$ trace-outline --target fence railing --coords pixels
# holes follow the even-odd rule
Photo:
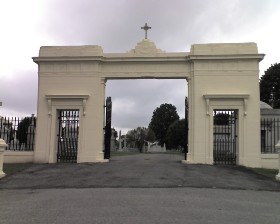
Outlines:
[[[261,153],[277,153],[275,146],[280,139],[280,119],[278,118],[261,118]]]
[[[21,119],[17,117],[11,117],[13,118],[5,117],[0,117],[0,138],[4,139],[7,144],[7,150],[22,151],[33,151],[35,144],[36,122],[36,117],[32,116],[30,117],[26,117]],[[261,118],[261,153],[277,153],[275,146],[280,139],[280,118]]]
[[[26,117],[21,119],[17,117],[11,117],[13,118],[5,117],[0,117],[0,138],[4,139],[4,140],[7,144],[6,150],[23,151],[33,151],[34,149],[35,142],[36,122],[36,118],[33,116],[29,117]]]

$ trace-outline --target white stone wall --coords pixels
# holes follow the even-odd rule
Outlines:
[[[258,81],[259,73],[258,63],[264,56],[258,53],[256,44],[252,43],[230,44],[208,44],[192,45],[191,52],[175,53],[167,53],[158,49],[148,40],[143,40],[131,52],[116,54],[104,54],[100,46],[60,47],[41,47],[39,56],[33,59],[39,66],[38,120],[37,125],[36,148],[34,162],[56,162],[57,109],[80,109],[80,131],[78,151],[78,162],[103,162],[103,134],[104,116],[105,84],[107,79],[146,78],[173,78],[189,79],[189,114],[190,118],[189,133],[189,149],[188,162],[213,164],[213,109],[238,109],[238,164],[253,167],[261,167],[260,152],[260,141],[256,140],[260,138],[259,91]]]

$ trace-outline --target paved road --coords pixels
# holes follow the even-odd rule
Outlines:
[[[109,164],[47,164],[35,165],[18,174],[0,180],[0,223],[22,223],[101,223],[111,224],[140,223],[239,223],[280,223],[280,184],[241,167],[193,165],[184,165],[180,163],[181,157],[174,155],[143,155],[119,157],[113,158]]]
[[[184,158],[180,155],[156,154],[139,154],[137,155],[113,157],[110,163],[88,164],[36,164],[20,173],[0,180],[0,189],[37,189],[60,188],[120,188],[124,187],[135,188],[155,188],[185,187],[208,188],[235,189],[267,190],[270,191],[280,191],[280,184],[263,176],[257,174],[243,167],[231,166],[192,165],[185,165],[180,162]]]

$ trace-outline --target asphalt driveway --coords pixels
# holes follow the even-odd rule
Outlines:
[[[68,164],[35,164],[19,173],[4,178],[0,180],[0,189],[41,189],[64,188],[182,188],[184,187],[222,189],[253,190],[280,191],[280,183],[272,180],[266,177],[255,173],[249,169],[238,166],[231,166],[191,165],[186,165],[181,163],[182,155],[158,154],[139,154],[135,155],[113,157],[109,163]]]

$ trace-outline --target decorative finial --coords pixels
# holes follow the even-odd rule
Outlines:
[[[144,27],[142,27],[140,28],[145,30],[145,39],[147,39],[147,31],[153,27],[149,27],[147,24],[146,22]]]

